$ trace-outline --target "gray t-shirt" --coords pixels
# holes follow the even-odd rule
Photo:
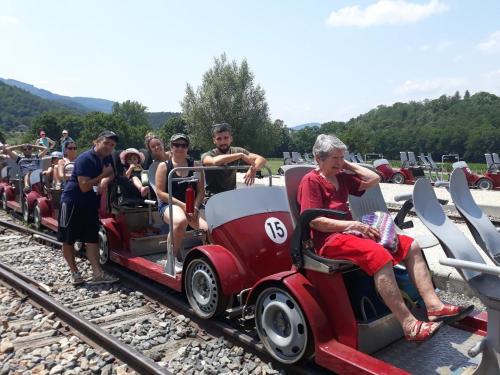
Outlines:
[[[207,171],[205,172],[206,190],[207,196],[234,189],[236,188],[236,170]],[[221,155],[225,155],[237,153],[243,153],[247,155],[250,153],[246,149],[239,147],[230,147],[227,153],[223,154],[216,148],[203,154],[201,158],[202,164],[205,157],[209,156],[213,157]],[[239,165],[243,164],[242,160],[239,159],[225,165]]]

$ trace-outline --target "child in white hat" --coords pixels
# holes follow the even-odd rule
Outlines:
[[[141,197],[146,198],[149,192],[149,186],[143,186],[141,180],[141,175],[142,169],[141,164],[145,158],[143,153],[134,148],[128,148],[120,153],[120,159],[125,168],[125,175],[134,185],[139,191],[141,195]]]

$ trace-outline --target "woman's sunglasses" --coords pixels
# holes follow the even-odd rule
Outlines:
[[[173,147],[186,149],[188,148],[188,144],[186,143],[172,143],[172,145]]]

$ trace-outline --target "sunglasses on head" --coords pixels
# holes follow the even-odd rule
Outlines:
[[[182,148],[186,149],[188,148],[188,144],[186,143],[172,143],[172,146],[178,148]]]

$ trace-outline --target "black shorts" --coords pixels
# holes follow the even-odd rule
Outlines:
[[[62,202],[60,208],[58,218],[58,230],[57,237],[59,241],[72,245],[77,241],[80,241],[86,243],[98,243],[98,235],[100,224],[97,208],[92,208],[76,206]]]

